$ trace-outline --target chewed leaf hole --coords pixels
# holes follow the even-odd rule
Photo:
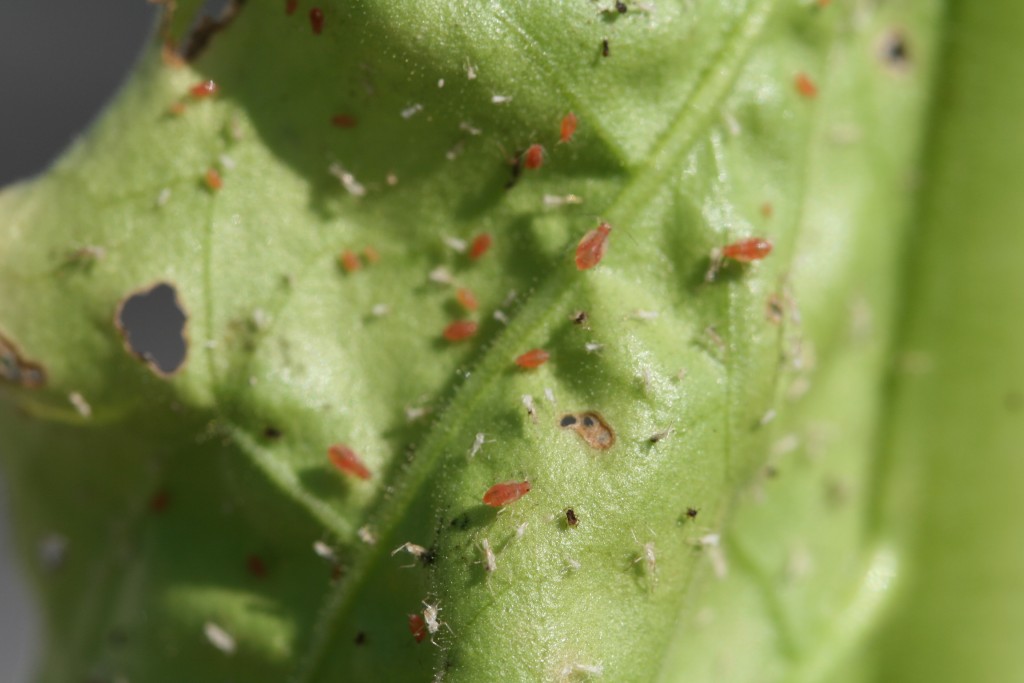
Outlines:
[[[149,289],[133,294],[122,301],[116,316],[116,324],[124,339],[126,347],[130,352],[146,362],[158,375],[170,375],[178,371],[185,362],[188,344],[185,335],[187,316],[178,298],[176,289],[168,283],[160,283]]]

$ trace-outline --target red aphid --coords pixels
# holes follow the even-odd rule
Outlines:
[[[426,636],[426,626],[422,616],[419,614],[408,614],[408,624],[410,632],[418,643],[422,642]]]
[[[189,92],[192,97],[199,99],[215,95],[219,90],[219,86],[212,80],[207,80],[196,85],[190,88]]]
[[[461,307],[468,311],[476,311],[479,305],[478,301],[472,291],[466,288],[460,288],[456,290],[455,296],[457,301]]]
[[[468,255],[470,259],[477,260],[483,256],[490,248],[492,243],[492,237],[487,233],[481,233],[475,237],[471,244]]]
[[[531,489],[531,484],[527,481],[518,482],[514,481],[510,481],[492,485],[484,495],[482,500],[486,505],[498,508],[516,501],[528,493]]]
[[[611,226],[603,221],[597,228],[588,232],[580,241],[576,249],[575,260],[576,265],[579,270],[587,270],[597,265],[602,259],[606,250],[608,237],[611,231]]]
[[[332,117],[331,124],[336,127],[346,129],[354,128],[357,124],[357,120],[353,116],[346,114],[339,114]]]
[[[443,338],[450,342],[459,342],[470,338],[474,336],[478,330],[478,326],[476,322],[467,320],[459,320],[451,323],[443,330]]]
[[[339,262],[342,267],[348,274],[359,270],[362,265],[356,253],[350,250],[343,250],[339,256]]]
[[[549,353],[542,349],[533,349],[519,356],[515,360],[515,364],[524,369],[531,369],[539,367],[548,361],[550,357]]]
[[[578,120],[575,114],[570,112],[562,118],[560,133],[560,143],[566,143],[570,142],[577,128]]]
[[[800,72],[795,76],[794,83],[799,94],[806,98],[815,98],[818,93],[818,87],[807,74]]]
[[[540,168],[543,164],[545,151],[543,147],[539,144],[531,144],[523,154],[523,164],[526,169],[533,170]]]
[[[149,507],[152,513],[160,513],[167,509],[170,502],[170,498],[169,495],[165,489],[158,489],[151,497],[149,501]]]
[[[298,0],[286,0],[285,6],[285,10],[286,14],[290,16],[297,10]]]
[[[351,476],[364,480],[369,480],[371,477],[371,473],[352,449],[342,444],[334,444],[329,447],[328,452],[329,459],[339,470]]]
[[[315,7],[310,9],[309,13],[309,17],[312,30],[315,35],[319,35],[322,33],[324,24],[324,14],[321,8]]]
[[[267,574],[267,568],[263,559],[259,555],[252,554],[247,557],[246,562],[247,572],[255,578],[265,578]]]
[[[206,171],[204,178],[205,183],[211,191],[219,191],[223,185],[223,181],[218,171],[213,168],[211,168]]]
[[[773,246],[767,239],[761,238],[749,238],[726,245],[722,249],[722,256],[740,262],[750,262],[760,260],[766,257],[771,253]]]

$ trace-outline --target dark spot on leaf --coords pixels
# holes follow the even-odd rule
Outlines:
[[[236,17],[247,0],[229,0],[225,3],[209,3],[202,10],[202,14],[193,26],[190,33],[182,39],[180,54],[188,63],[197,59],[205,49],[215,34],[227,28]],[[217,4],[224,4],[216,19],[213,15]]]
[[[911,58],[910,51],[905,34],[899,30],[892,30],[883,37],[880,51],[882,60],[889,66],[900,70],[905,69],[909,66]]]
[[[610,44],[608,39],[603,39],[601,45],[601,55],[606,58],[610,56]]]
[[[367,640],[367,636],[365,632],[361,631],[356,634],[354,641],[355,645],[360,646],[366,644]]]
[[[468,513],[464,513],[452,519],[450,524],[452,528],[456,528],[460,530],[464,531],[469,528],[470,520]]]
[[[159,489],[151,496],[148,504],[150,511],[157,514],[163,512],[168,506],[170,502],[170,497],[168,493],[165,489]]]
[[[259,555],[251,554],[246,559],[246,568],[248,573],[255,578],[261,579],[266,577],[268,572],[267,566],[264,560]]]
[[[185,335],[185,327],[188,319],[172,285],[165,283],[159,283],[150,289],[133,294],[122,301],[115,316],[115,323],[123,338],[128,351],[143,360],[157,375],[166,376],[174,374],[183,366],[187,355],[187,343]]]
[[[566,415],[561,418],[560,423],[560,427],[569,427],[575,425],[577,422],[577,418],[572,415]]]
[[[595,422],[592,417],[588,416],[585,416],[583,420],[583,425],[586,427],[592,427],[595,423]]]
[[[264,438],[270,440],[275,440],[281,438],[283,434],[278,428],[272,426],[268,426],[264,428],[263,433]]]
[[[40,364],[25,359],[12,341],[0,334],[0,381],[14,384],[29,389],[43,388],[46,382],[46,372]]]

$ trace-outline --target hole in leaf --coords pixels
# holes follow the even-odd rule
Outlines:
[[[33,389],[43,387],[46,382],[46,373],[42,366],[23,357],[13,342],[0,335],[0,381],[7,382],[26,388]]]
[[[160,283],[149,289],[132,295],[122,301],[116,316],[115,322],[124,339],[126,347],[129,351],[147,363],[153,371],[160,375],[171,375],[178,371],[185,362],[187,353],[187,341],[185,335],[187,316],[179,301],[174,287],[166,283]]]

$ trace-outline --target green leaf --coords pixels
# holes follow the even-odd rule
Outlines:
[[[51,646],[42,681],[94,675],[146,680],[325,681],[424,678],[432,672],[449,680],[833,680],[888,599],[875,578],[901,569],[901,551],[873,521],[882,387],[900,284],[899,252],[928,81],[937,2],[826,7],[761,0],[691,5],[682,0],[616,12],[593,3],[323,3],[323,33],[314,34],[306,12],[253,3],[240,7],[189,66],[168,65],[155,44],[105,115],[45,177],[0,194],[0,330],[6,405],[0,416],[22,547],[44,600]],[[181,368],[153,368],[123,306],[137,294],[170,294],[186,318],[187,357]],[[711,249],[751,236],[770,238],[773,252],[754,264],[728,263],[709,281]],[[574,266],[576,246],[601,220],[611,224],[606,255],[589,271]],[[561,420],[594,411],[614,433],[614,446],[596,449]],[[353,447],[373,475],[365,482],[333,470],[326,453],[333,443]],[[489,486],[529,480],[531,491],[499,511],[481,502]],[[407,621],[427,605],[440,607],[436,632],[417,644]],[[475,337],[450,343],[441,332],[459,317],[479,322]],[[487,232],[492,249],[476,261],[452,248]],[[538,170],[510,164],[531,143],[547,150]],[[527,371],[513,361],[535,347],[550,353],[549,362]],[[572,141],[559,143],[559,122],[571,110],[580,120]],[[190,98],[189,89],[208,78],[219,84],[214,97]],[[473,291],[480,310],[458,310],[457,288]],[[423,559],[390,552],[407,542],[430,549]],[[909,64],[889,49],[896,34],[911,47]],[[364,259],[351,273],[338,263],[345,250]],[[223,178],[218,190],[203,180],[211,167]],[[36,363],[46,375],[45,388],[31,385]],[[180,7],[169,36],[187,23]]]

